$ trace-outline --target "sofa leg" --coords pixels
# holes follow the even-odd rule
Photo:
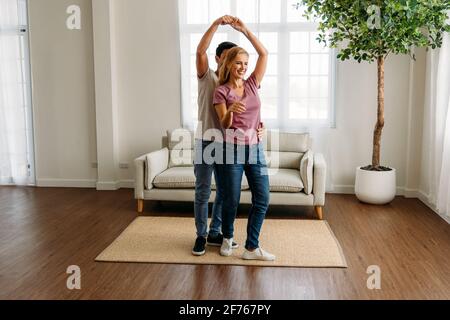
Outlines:
[[[319,219],[319,220],[323,220],[323,209],[322,211],[323,207],[321,206],[315,206],[314,208],[317,215]]]
[[[138,199],[137,202],[137,211],[138,213],[142,213],[144,208],[144,200],[142,199]]]

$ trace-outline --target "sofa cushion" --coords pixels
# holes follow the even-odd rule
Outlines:
[[[195,178],[194,174],[193,167],[172,167],[164,171],[155,177],[153,181],[153,185],[158,188],[191,188],[195,187]]]
[[[299,192],[303,190],[304,186],[301,179],[299,170],[293,169],[282,169],[268,168],[269,177],[269,181],[270,191],[277,192],[289,192],[293,193],[295,192]]]
[[[294,169],[299,170],[300,165],[300,161],[304,153],[290,152],[269,151],[265,151],[266,160],[268,168],[279,168]]]
[[[263,143],[266,150],[288,152],[297,152],[302,153],[306,152],[309,148],[309,133],[293,133],[281,132],[273,130],[268,130],[264,138],[263,139]]]
[[[244,172],[242,177],[241,186],[241,190],[248,190],[249,188],[248,182]],[[213,174],[211,184],[211,188],[214,190],[216,190],[216,184],[215,179]]]
[[[303,156],[300,163],[300,173],[304,186],[304,190],[306,194],[310,194],[312,192],[313,182],[313,156],[314,158],[313,152],[309,149]]]
[[[153,181],[153,185],[157,188],[171,189],[184,188],[195,188],[195,183],[194,166],[185,167],[173,167],[166,170],[161,173],[155,177]],[[241,190],[245,190],[248,189],[248,185],[247,180],[244,175],[242,182]],[[214,177],[212,177],[211,185],[212,189],[216,188]]]
[[[169,153],[169,168],[173,167],[182,166],[193,166],[193,155],[194,141],[193,132],[187,129],[179,128],[179,129],[170,130],[172,131],[167,130],[168,145]]]
[[[179,128],[177,129],[171,130],[167,130],[168,148],[170,150],[179,149],[177,150],[184,149],[194,149],[194,137],[193,132],[187,129]]]
[[[173,167],[182,166],[193,166],[193,154],[194,154],[192,149],[171,149],[173,150],[169,150],[169,168]]]

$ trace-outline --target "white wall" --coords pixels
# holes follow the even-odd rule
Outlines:
[[[134,179],[133,160],[144,153],[161,148],[161,138],[167,130],[179,127],[181,123],[181,114],[180,103],[181,99],[180,66],[178,32],[178,23],[177,0],[159,1],[137,0],[127,1],[115,0],[116,42],[117,76],[119,116],[119,158],[121,163],[129,163],[129,169],[120,169],[120,176],[122,180]]]
[[[405,194],[407,196],[417,197],[421,191],[420,180],[421,168],[423,164],[422,161],[421,156],[423,148],[423,125],[425,102],[426,59],[427,54],[425,49],[419,49],[415,51],[416,61],[411,62],[410,75],[410,92],[408,122],[407,156],[406,159],[406,171]]]
[[[331,130],[331,144],[333,162],[330,169],[332,173],[332,183],[336,192],[352,193],[353,189],[356,167],[371,164],[372,152],[373,131],[375,126],[377,113],[377,63],[360,63],[350,60],[343,62],[339,62],[337,68],[336,99],[336,129]],[[383,129],[381,147],[381,165],[397,168],[397,185],[401,187],[405,186],[406,164],[406,151],[409,93],[409,75],[410,61],[408,56],[397,56],[393,55],[388,57],[385,66],[385,124]]]
[[[32,46],[32,58],[34,79],[36,142],[38,161],[37,172],[39,178],[58,179],[96,179],[95,170],[90,168],[90,163],[96,159],[92,39],[92,22],[87,21],[90,14],[90,1],[42,0],[38,3],[31,0]],[[142,154],[159,148],[166,130],[180,126],[180,67],[176,0],[158,1],[136,0],[110,0],[114,7],[115,72],[117,76],[118,138],[119,162],[129,164],[129,169],[118,169],[120,181],[130,182],[133,178],[133,159]],[[336,129],[330,129],[330,141],[332,184],[337,192],[353,192],[355,167],[371,163],[372,134],[376,119],[377,72],[375,64],[347,61],[338,63],[337,80]],[[421,130],[413,129],[419,125],[423,98],[422,82],[424,59],[418,59],[411,70],[409,56],[390,56],[386,63],[385,78],[385,126],[383,131],[381,156],[382,164],[397,168],[397,183],[402,193],[406,184],[413,189],[417,187],[417,179],[413,178],[420,164],[413,159],[420,159],[420,148],[414,141],[421,141]],[[85,21],[81,32],[71,32],[64,28],[65,7],[70,3],[81,3]],[[67,102],[65,98],[70,92],[73,99]]]
[[[36,175],[37,185],[44,186],[48,185],[57,186],[95,186],[96,176],[96,169],[92,168],[91,163],[96,161],[95,117],[94,92],[94,83],[91,0],[40,0],[29,2],[30,47],[31,53],[32,85]],[[82,11],[82,30],[71,31],[66,28],[66,8],[72,4],[79,5]]]

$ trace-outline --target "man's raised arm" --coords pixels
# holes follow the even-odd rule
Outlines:
[[[233,16],[226,15],[219,18],[213,22],[213,23],[205,33],[197,46],[196,59],[197,77],[202,78],[207,71],[209,67],[208,63],[208,59],[206,51],[210,45],[212,38],[217,30],[219,25],[231,24],[234,20]]]

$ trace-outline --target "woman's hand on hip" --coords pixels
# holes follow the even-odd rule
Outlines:
[[[260,125],[257,130],[257,136],[259,140],[262,140],[265,134],[266,129],[261,122]]]

